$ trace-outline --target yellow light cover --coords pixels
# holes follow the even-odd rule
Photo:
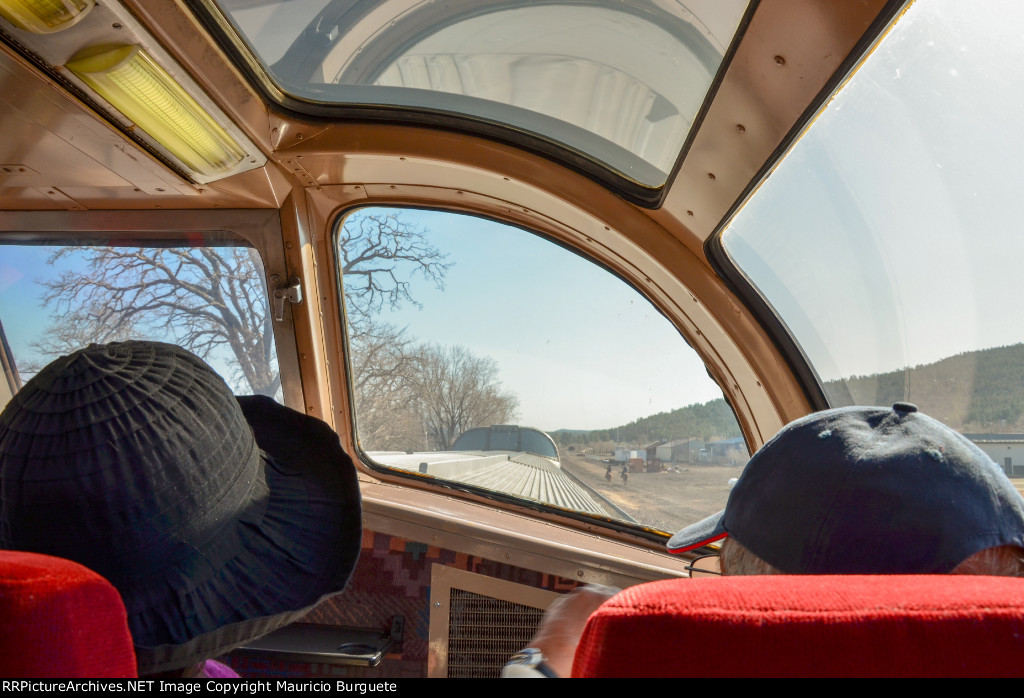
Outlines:
[[[95,4],[95,0],[0,0],[0,14],[9,22],[20,29],[37,34],[53,33],[72,26],[82,19]]]
[[[65,65],[69,69],[135,124],[195,172],[212,177],[237,165],[245,155],[234,139],[161,67],[138,46],[129,44],[88,56],[88,50]]]

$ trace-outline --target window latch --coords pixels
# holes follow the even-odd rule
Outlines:
[[[295,304],[302,303],[302,293],[299,277],[292,275],[286,283],[277,275],[271,275],[271,282],[274,287],[273,296],[274,320],[280,322],[284,320],[284,310],[286,301]]]

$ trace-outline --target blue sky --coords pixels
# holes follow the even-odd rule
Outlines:
[[[34,279],[53,273],[54,269],[45,263],[49,254],[47,250],[39,247],[11,245],[0,247],[0,318],[15,357],[26,357],[33,353],[29,346],[32,339],[44,329],[47,315],[40,310],[43,288],[33,283]]]
[[[927,363],[962,352],[1024,342],[1024,303],[1020,303],[1020,274],[1024,259],[1024,234],[1020,222],[1024,140],[1020,136],[1024,66],[1024,3],[1001,0],[920,0],[911,6],[879,47],[817,119],[726,230],[724,244],[783,317],[824,379],[863,375]]]
[[[419,341],[465,346],[475,354],[496,360],[503,388],[519,395],[519,423],[550,430],[562,428],[590,429],[614,427],[645,416],[722,396],[708,376],[702,363],[666,319],[632,288],[600,267],[548,241],[517,228],[474,217],[428,211],[394,211],[417,229],[426,230],[429,242],[447,254],[450,266],[443,291],[417,276],[412,277],[412,295],[420,304],[385,310],[379,319],[403,328]],[[29,246],[0,247],[0,316],[18,364],[45,363],[31,345],[50,326],[52,310],[43,306],[40,280],[82,268],[81,260],[66,256],[55,266],[47,265],[48,250]],[[231,373],[224,361],[210,361],[227,378]]]
[[[724,244],[775,305],[824,379],[883,371],[934,361],[960,352],[1024,341],[1024,303],[1019,301],[1024,238],[1019,219],[1024,151],[1019,125],[1024,99],[1024,2],[918,0],[731,223]],[[520,396],[520,422],[548,430],[605,428],[722,395],[676,331],[640,295],[601,268],[547,241],[511,227],[473,217],[408,210],[404,220],[430,232],[432,243],[451,256],[445,292],[417,279],[412,292],[423,308],[407,305],[381,315],[421,341],[463,345],[498,362],[502,383]],[[31,340],[46,329],[49,317],[35,279],[60,271],[45,264],[46,253],[36,247],[0,247],[0,317],[17,358],[31,356]]]
[[[520,423],[548,430],[563,428],[595,429],[617,426],[641,417],[721,397],[721,392],[707,374],[702,362],[663,316],[631,287],[597,265],[546,240],[517,228],[475,217],[438,212],[392,209],[405,221],[429,233],[429,240],[452,261],[442,292],[426,281],[417,279],[411,292],[422,308],[409,305],[382,313],[381,319],[407,329],[408,333],[423,341],[465,346],[476,354],[497,360],[504,387],[520,395]]]
[[[44,305],[45,288],[39,281],[58,278],[64,272],[82,273],[86,267],[81,255],[66,255],[51,265],[47,262],[52,249],[44,246],[16,245],[2,245],[0,249],[0,319],[23,381],[35,374],[29,368],[44,365],[53,358],[43,355],[32,345],[45,335],[55,318],[56,307]],[[239,393],[250,392],[238,380],[229,351],[216,351],[206,359]],[[173,342],[174,337],[157,327],[149,327],[145,339]]]

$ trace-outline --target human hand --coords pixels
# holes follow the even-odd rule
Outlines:
[[[586,585],[556,599],[547,609],[535,634],[529,645],[542,651],[549,666],[561,677],[569,677],[571,673],[575,652],[588,618],[602,603],[620,591],[618,588],[600,585]]]

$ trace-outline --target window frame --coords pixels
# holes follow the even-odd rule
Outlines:
[[[612,535],[593,526],[563,527],[550,524],[563,522],[560,517],[523,516],[512,507],[497,509],[489,502],[482,506],[469,497],[453,498],[437,490],[390,485],[370,476],[358,457],[364,528],[487,558],[499,557],[514,564],[585,582],[621,586],[686,574],[684,568],[687,561],[665,553],[663,545],[631,535]],[[93,211],[0,211],[0,240],[36,244],[61,240],[79,241],[98,236],[107,241],[142,242],[173,237],[183,240],[190,234],[213,234],[236,237],[260,251],[268,275],[290,272],[313,274],[294,257],[297,240],[303,238],[305,221],[287,206],[283,210]],[[309,412],[331,391],[330,385],[317,385],[314,378],[303,379],[302,374],[309,371],[312,357],[299,355],[296,336],[303,322],[294,305],[283,323],[275,323],[275,337],[286,405],[302,411],[304,395]],[[313,314],[320,313],[321,303],[307,296]],[[345,422],[339,421],[341,441],[348,446]],[[302,352],[311,351],[304,342]]]
[[[652,298],[620,272],[565,240],[517,221],[511,221],[489,212],[447,206],[439,202],[405,202],[381,200],[362,200],[337,208],[327,220],[327,247],[332,289],[335,296],[344,375],[337,385],[343,389],[345,404],[343,423],[351,435],[352,454],[357,463],[381,481],[462,497],[507,511],[516,512],[619,538],[623,537],[662,550],[672,533],[607,517],[601,517],[433,476],[386,466],[373,460],[359,445],[347,317],[344,307],[343,281],[336,252],[339,233],[347,217],[359,210],[368,208],[413,209],[481,218],[516,229],[550,243],[612,275],[649,303],[679,334],[681,339],[698,356],[712,380],[718,383],[723,399],[733,415],[749,454],[756,452],[728,393],[721,386],[704,357],[697,352],[692,341]]]
[[[0,212],[0,244],[53,245],[84,246],[97,243],[127,247],[170,246],[193,247],[204,236],[235,242],[255,249],[261,257],[268,285],[272,276],[287,278],[279,212],[263,210],[229,211],[175,211],[92,211],[69,213],[54,211],[20,211]],[[292,312],[286,310],[284,321],[272,322],[284,404],[301,410],[304,402],[300,377]],[[266,288],[267,311],[273,312],[272,290]]]

